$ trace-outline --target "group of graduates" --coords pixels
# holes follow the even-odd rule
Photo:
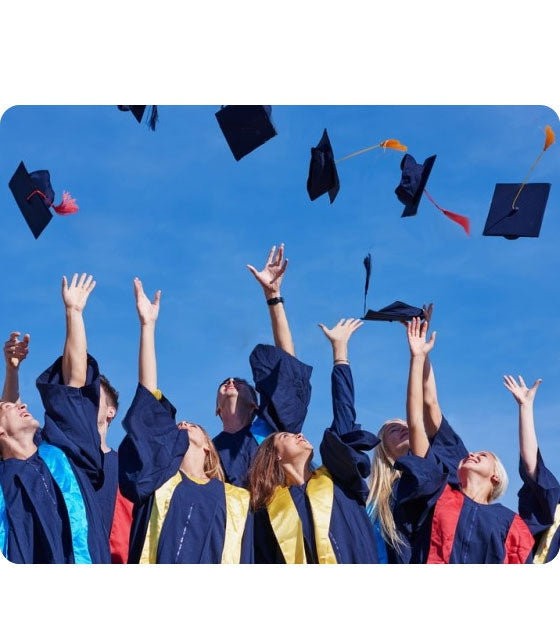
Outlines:
[[[435,333],[428,337],[433,305],[424,308],[424,317],[404,322],[410,355],[405,418],[385,421],[376,436],[356,423],[353,380],[348,357],[348,341],[363,323],[358,319],[342,319],[332,328],[319,324],[332,349],[332,423],[324,432],[320,446],[321,465],[313,463],[313,445],[301,434],[311,395],[311,367],[297,359],[281,293],[281,285],[288,262],[282,245],[271,249],[262,271],[247,265],[265,294],[275,345],[256,345],[249,357],[255,386],[240,377],[227,377],[217,387],[216,412],[224,428],[214,439],[195,422],[177,421],[175,407],[158,387],[155,335],[161,292],[149,300],[138,277],[133,283],[140,328],[138,388],[123,421],[126,434],[116,453],[107,445],[107,430],[118,409],[118,395],[87,350],[83,310],[96,284],[91,275],[62,280],[62,294],[66,315],[66,338],[62,355],[36,379],[46,413],[43,428],[19,399],[19,367],[29,352],[29,335],[13,332],[5,344],[6,376],[0,406],[0,552],[14,563],[544,563],[557,555],[560,539],[560,483],[546,467],[538,447],[533,417],[533,403],[540,381],[528,388],[521,377],[504,376],[504,384],[519,406],[520,475],[523,481],[517,513],[496,502],[507,488],[507,473],[495,454],[488,451],[469,452],[441,413],[429,354],[435,343]]]

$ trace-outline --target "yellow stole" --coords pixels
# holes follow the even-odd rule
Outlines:
[[[250,496],[249,491],[224,483],[226,510],[226,526],[221,563],[239,563],[241,555],[241,545],[249,508]],[[140,559],[140,564],[155,564],[157,559],[157,549],[161,532],[174,490],[182,480],[181,472],[177,472],[174,476],[162,485],[155,493],[147,531]],[[207,481],[189,477],[192,481],[198,484],[206,484]]]
[[[267,508],[272,528],[287,564],[306,564],[302,524],[288,488],[278,486],[275,490]],[[334,487],[332,479],[326,467],[323,466],[313,472],[305,490],[310,502],[312,514],[318,560],[320,564],[336,564],[337,560],[329,538],[329,531],[334,493]]]
[[[556,508],[554,522],[542,537],[533,558],[533,563],[545,563],[549,550],[552,539],[557,530],[560,526],[560,503]]]

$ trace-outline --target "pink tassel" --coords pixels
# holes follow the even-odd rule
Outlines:
[[[63,191],[62,201],[59,205],[55,206],[53,204],[52,208],[59,214],[62,215],[69,215],[75,213],[79,211],[76,201],[69,192]]]

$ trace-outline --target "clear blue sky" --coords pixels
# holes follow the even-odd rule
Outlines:
[[[316,323],[334,324],[339,318],[363,315],[364,256],[371,251],[373,264],[368,307],[376,310],[398,299],[418,306],[434,300],[433,328],[439,332],[432,356],[442,409],[471,450],[490,449],[500,456],[510,474],[510,486],[503,503],[516,509],[517,473],[517,405],[502,384],[502,374],[522,374],[528,383],[543,377],[534,407],[541,452],[550,468],[560,476],[560,437],[558,387],[560,375],[557,280],[560,269],[559,232],[558,144],[549,148],[530,180],[553,183],[539,239],[509,240],[481,236],[496,182],[520,182],[542,148],[546,123],[560,134],[557,114],[547,107],[373,106],[272,106],[278,136],[236,163],[213,116],[219,106],[159,106],[160,119],[155,133],[113,106],[17,106],[5,112],[0,123],[0,207],[3,231],[0,341],[13,330],[31,333],[31,354],[21,369],[21,393],[36,416],[43,414],[33,380],[62,350],[65,318],[60,293],[60,276],[84,271],[93,274],[98,283],[85,312],[89,349],[121,395],[121,420],[132,398],[137,380],[138,325],[131,280],[139,275],[150,298],[158,287],[163,291],[156,337],[160,387],[178,408],[178,417],[202,423],[214,436],[221,426],[214,414],[216,384],[228,375],[251,377],[247,358],[255,343],[272,341],[267,309],[260,288],[244,265],[262,267],[270,246],[284,241],[290,262],[282,287],[298,357],[314,367],[312,401],[303,431],[318,448],[322,432],[331,421],[330,386],[331,351]],[[385,419],[404,415],[408,352],[403,328],[396,323],[366,323],[350,341],[350,358],[355,381],[358,421],[375,432]],[[471,218],[471,238],[423,197],[416,217],[404,219],[394,191],[400,179],[401,152],[375,150],[339,164],[340,193],[331,206],[326,195],[311,203],[305,190],[311,147],[317,144],[326,126],[337,158],[389,138],[398,138],[418,161],[438,154],[427,188],[439,205]],[[37,241],[29,231],[6,184],[22,159],[29,171],[49,168],[57,202],[66,188],[80,205],[80,213],[66,218],[56,215]],[[109,443],[116,448],[124,434],[118,418],[110,429]]]

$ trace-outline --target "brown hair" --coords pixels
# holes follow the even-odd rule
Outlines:
[[[225,476],[218,453],[213,442],[205,429],[201,425],[194,423],[190,423],[200,428],[205,437],[206,441],[206,446],[209,448],[205,458],[203,469],[206,476],[210,479],[215,478],[225,483]]]
[[[275,440],[276,432],[268,436],[259,446],[249,473],[249,488],[251,495],[251,506],[254,511],[266,505],[270,502],[276,486],[286,486],[286,478],[275,447]]]
[[[115,414],[118,410],[119,404],[118,400],[119,396],[119,392],[111,385],[107,377],[100,373],[99,378],[100,384],[103,388],[106,393],[109,397],[112,405],[115,409]]]

